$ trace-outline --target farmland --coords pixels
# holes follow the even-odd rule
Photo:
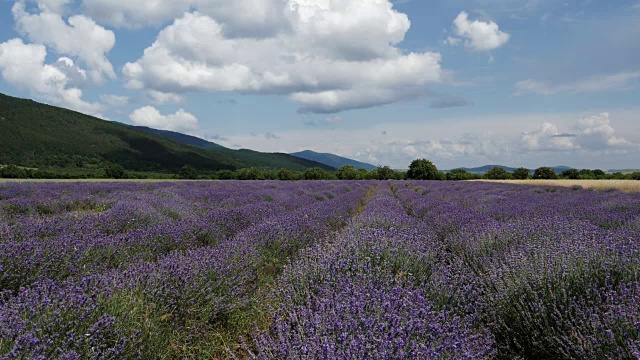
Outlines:
[[[81,359],[140,358],[335,359],[632,359],[640,357],[640,194],[480,182],[379,181],[227,182],[91,183],[42,183],[20,182],[0,184],[0,359],[42,358]]]

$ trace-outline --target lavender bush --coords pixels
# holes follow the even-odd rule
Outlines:
[[[545,188],[502,184],[405,181],[278,182],[240,182],[36,184],[26,183],[0,184],[0,359],[240,358],[269,359],[640,359],[640,194],[551,187]]]

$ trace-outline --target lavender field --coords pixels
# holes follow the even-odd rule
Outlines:
[[[640,359],[640,193],[486,183],[378,181],[264,182],[103,183],[0,183],[0,359],[218,359]]]

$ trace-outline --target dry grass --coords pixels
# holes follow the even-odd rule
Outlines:
[[[575,185],[579,185],[586,189],[602,190],[617,189],[626,192],[640,192],[640,181],[634,180],[476,180],[481,181],[527,185],[552,186],[557,186],[570,187]]]

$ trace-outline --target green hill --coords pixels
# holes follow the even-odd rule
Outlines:
[[[15,164],[20,166],[43,169],[66,169],[89,170],[98,168],[107,163],[121,164],[126,170],[148,172],[172,172],[187,164],[199,170],[208,171],[254,167],[273,169],[284,168],[300,171],[312,167],[331,168],[322,164],[297,158],[286,154],[268,154],[245,150],[232,150],[221,147],[206,149],[173,141],[159,135],[143,131],[127,125],[103,120],[65,109],[0,94],[0,164]]]

